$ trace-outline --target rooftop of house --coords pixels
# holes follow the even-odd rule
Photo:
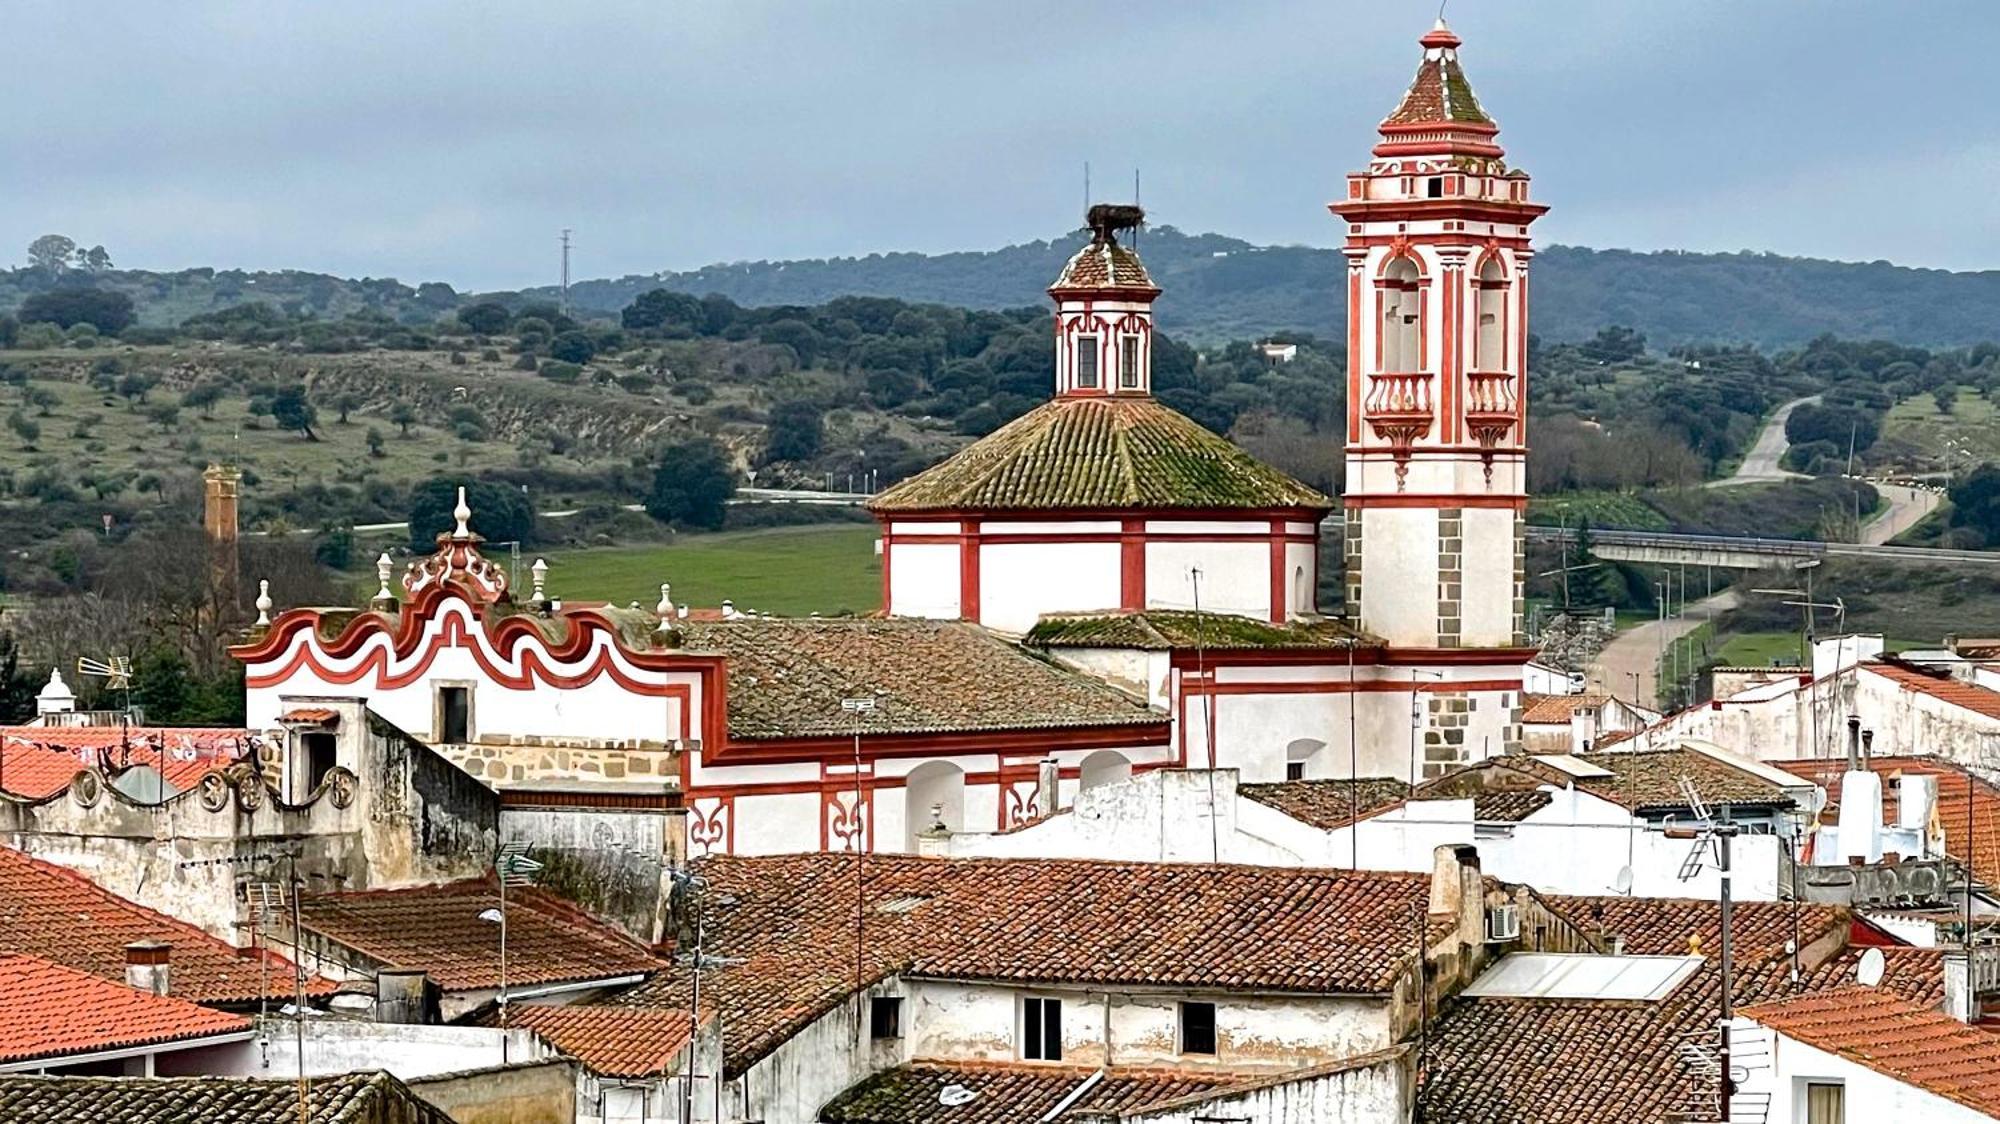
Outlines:
[[[1280,624],[1237,615],[1167,610],[1150,610],[1141,612],[1072,613],[1044,615],[1022,640],[1027,646],[1046,649],[1117,648],[1159,651],[1206,649],[1220,651],[1272,649],[1322,649],[1375,642],[1340,619],[1320,617],[1297,619]]]
[[[400,1124],[452,1124],[451,1118],[385,1071],[374,1071],[310,1079],[307,1115],[301,1114],[296,1080],[223,1077],[124,1078],[92,1077],[0,1076],[0,1124],[47,1124],[52,1121],[98,1121],[125,1124],[309,1124],[373,1124],[390,1119]]]
[[[0,1063],[144,1046],[250,1031],[252,1024],[247,1018],[207,1008],[176,995],[156,995],[28,955],[0,954]]]
[[[1987,718],[2000,719],[2000,692],[1980,685],[1953,677],[1948,671],[1923,667],[1891,659],[1863,661],[1859,666],[1865,670],[1888,679],[1907,690],[1925,695],[1950,705],[1961,707]]]
[[[1739,1014],[1795,1041],[1844,1058],[1876,1072],[1992,1116],[2000,1116],[2000,1036],[1962,1023],[1937,1007],[1921,1005],[1883,989],[1852,986],[1745,1007]]]
[[[1680,746],[1662,750],[1561,755],[1505,755],[1471,765],[1419,785],[1414,794],[1417,798],[1450,799],[1509,789],[1523,790],[1544,784],[1560,788],[1573,787],[1636,813],[1661,812],[1689,807],[1680,781],[1688,780],[1709,807],[1726,804],[1741,808],[1781,808],[1793,805],[1793,797],[1765,771],[1748,762],[1737,764],[1718,753]]]
[[[1404,799],[1409,789],[1407,782],[1394,778],[1376,778],[1306,780],[1243,784],[1238,787],[1238,794],[1276,809],[1295,819],[1321,830],[1332,830],[1343,827],[1374,812],[1396,805]]]
[[[1435,939],[1448,925],[1425,921],[1430,877],[1417,874],[1060,860],[940,859],[882,854],[863,862],[860,913],[864,920],[862,979],[873,981],[895,973],[951,979],[1107,986],[1125,985],[1373,995],[1388,992],[1413,956],[1418,923]],[[851,855],[804,854],[766,857],[713,856],[697,863],[709,886],[703,896],[708,952],[741,961],[705,974],[701,993],[726,1025],[727,1069],[735,1073],[847,998],[855,986],[856,870]],[[688,974],[674,970],[612,1000],[614,1004],[686,1008]]]
[[[720,623],[683,624],[687,648],[723,652],[728,660],[728,717],[732,739],[849,735],[856,727],[855,715],[843,711],[841,700],[858,695],[874,697],[875,707],[860,723],[867,733],[934,733],[1130,725],[1158,726],[1163,740],[1166,717],[1101,682],[1061,667],[971,624],[912,619],[758,619]]]
[[[597,1075],[618,1078],[641,1078],[666,1073],[686,1049],[695,1022],[685,1009],[583,1005],[551,1005],[513,1004],[508,1014],[509,1026],[529,1028]],[[479,1017],[486,1025],[497,1025],[497,1012],[490,1008]]]
[[[197,727],[39,726],[0,726],[0,790],[31,798],[53,794],[66,787],[80,770],[93,766],[112,771],[141,766],[157,770],[176,791],[190,788],[204,772],[231,764],[252,751],[256,733],[247,729]]]
[[[301,923],[308,936],[346,950],[357,959],[356,970],[373,971],[379,966],[425,971],[438,986],[449,991],[496,988],[500,981],[497,926],[479,916],[500,903],[492,880],[473,879],[450,883],[399,889],[302,895],[300,902]],[[644,975],[665,966],[648,948],[547,890],[527,886],[507,892],[508,983],[512,986],[566,983]]]
[[[1213,1091],[1229,1083],[1230,1074],[1045,1065],[917,1062],[886,1070],[846,1090],[822,1109],[819,1119],[830,1124],[1007,1124],[1030,1120],[1055,1121],[1145,1109],[1183,1097]],[[972,1095],[962,1103],[952,1104],[944,1092],[955,1087]]]
[[[1521,722],[1532,725],[1569,724],[1576,710],[1582,708],[1601,708],[1612,700],[1609,694],[1584,693],[1561,695],[1523,694]]]
[[[0,952],[26,953],[111,981],[125,980],[125,945],[147,938],[169,942],[173,994],[204,1003],[246,1002],[263,995],[291,996],[294,968],[289,960],[267,951],[262,966],[252,950],[236,948],[194,927],[127,901],[69,869],[39,860],[11,848],[0,847]],[[316,994],[333,990],[331,982],[314,978],[307,986]]]
[[[1411,125],[1446,123],[1491,125],[1491,119],[1480,106],[1460,66],[1456,53],[1460,40],[1448,30],[1440,19],[1437,27],[1421,40],[1426,52],[1412,83],[1397,106],[1384,121],[1383,125]]]
[[[1060,397],[1041,405],[929,469],[888,488],[868,503],[869,510],[884,514],[924,512],[1154,509],[1184,511],[1246,510],[1324,512],[1335,502],[1320,492],[1259,461],[1225,439],[1151,397]]]
[[[1550,905],[1588,929],[1596,905],[1608,915],[1610,931],[1626,936],[1626,954],[1684,955],[1695,936],[1709,961],[1660,1000],[1461,998],[1449,1000],[1430,1032],[1425,1103],[1430,1118],[1500,1124],[1596,1124],[1608,1120],[1651,1121],[1673,1119],[1696,1101],[1697,1077],[1679,1059],[1685,1037],[1712,1025],[1719,1002],[1720,973],[1714,962],[1719,934],[1718,908],[1712,901],[1609,898],[1551,898]],[[1803,992],[1813,986],[1816,963],[1806,962],[1807,979],[1792,984],[1785,941],[1793,935],[1791,906],[1786,903],[1738,903],[1735,924],[1738,1002],[1750,1002]],[[1804,949],[1843,938],[1852,918],[1845,910],[1804,906],[1797,917]]]
[[[1937,820],[1944,833],[1946,854],[1961,861],[1969,861],[1978,880],[1990,887],[2000,887],[2000,787],[1974,776],[1957,763],[1929,756],[1873,756],[1868,767],[1884,777],[1882,789],[1884,822],[1894,824],[1899,812],[1899,793],[1895,780],[1904,775],[1923,775],[1937,777]],[[1846,763],[1844,757],[1771,762],[1777,767],[1824,788],[1828,802],[1820,817],[1822,822],[1833,823],[1841,799]]]

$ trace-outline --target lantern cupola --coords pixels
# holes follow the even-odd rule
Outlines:
[[[1135,251],[1118,240],[1119,233],[1138,229],[1145,213],[1134,205],[1097,204],[1086,213],[1093,239],[1070,259],[1049,292],[1056,302],[1056,391],[1058,396],[1150,396],[1153,325],[1152,303],[1160,294]]]

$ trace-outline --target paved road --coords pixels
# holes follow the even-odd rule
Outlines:
[[[1884,509],[1873,516],[1862,528],[1862,544],[1874,546],[1884,544],[1922,519],[1937,507],[1941,498],[1938,492],[1923,488],[1900,484],[1879,483],[1874,486],[1884,502]]]
[[[1707,487],[1720,487],[1803,478],[1803,474],[1791,472],[1782,468],[1779,463],[1790,445],[1785,434],[1786,422],[1794,410],[1801,405],[1818,400],[1816,395],[1785,402],[1778,407],[1732,476],[1708,483]]]
[[[1657,670],[1661,656],[1671,642],[1692,632],[1710,618],[1737,605],[1737,594],[1732,590],[1726,590],[1711,597],[1688,604],[1683,616],[1663,621],[1650,621],[1620,633],[1602,649],[1588,671],[1587,678],[1592,690],[1612,694],[1647,707],[1658,706]]]

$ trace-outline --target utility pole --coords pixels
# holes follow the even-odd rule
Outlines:
[[[570,272],[571,228],[563,228],[561,232],[561,260],[560,305],[562,313],[567,317],[571,310],[569,296]]]
[[[1720,1119],[1726,1121],[1731,1118],[1731,1103],[1735,1090],[1730,1060],[1730,1024],[1733,1019],[1732,883],[1731,842],[1744,829],[1731,821],[1727,804],[1718,806],[1718,819],[1711,820],[1690,783],[1683,777],[1682,784],[1694,811],[1695,827],[1666,827],[1662,833],[1665,838],[1694,840],[1695,847],[1682,867],[1681,878],[1685,881],[1699,871],[1701,855],[1713,839],[1719,882],[1720,930],[1719,955],[1720,985],[1720,1013],[1718,1044],[1718,1087]]]

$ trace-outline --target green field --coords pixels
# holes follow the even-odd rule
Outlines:
[[[1796,633],[1769,632],[1765,633],[1733,633],[1725,636],[1719,649],[1714,652],[1713,660],[1718,666],[1741,667],[1770,667],[1774,661],[1795,665],[1799,659],[1800,639]]]
[[[660,582],[670,582],[676,604],[712,609],[727,597],[739,608],[785,615],[867,613],[878,609],[881,601],[881,562],[874,552],[875,526],[836,525],[689,536],[675,543],[565,550],[542,555],[550,565],[548,593],[557,598],[638,602],[648,609],[658,602]]]
[[[1931,394],[1919,394],[1896,403],[1889,411],[1883,426],[1881,442],[1886,445],[1907,445],[1918,455],[1930,458],[1942,457],[1948,437],[1962,450],[1954,459],[1962,466],[1968,458],[1973,461],[2000,462],[2000,410],[1974,388],[1960,386],[1951,414],[1940,413]]]

